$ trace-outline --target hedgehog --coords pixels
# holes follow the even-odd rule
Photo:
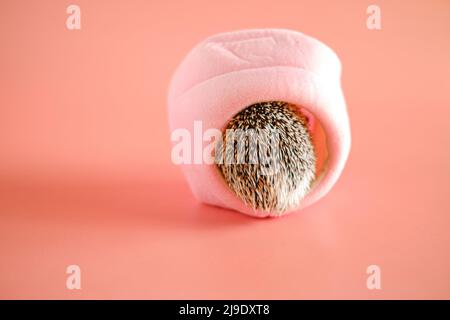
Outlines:
[[[273,213],[279,215],[298,206],[299,202],[310,190],[315,179],[316,173],[316,157],[313,143],[308,128],[308,120],[299,110],[298,106],[282,101],[267,101],[253,104],[245,108],[232,117],[223,130],[223,137],[216,150],[216,165],[229,188],[248,206],[255,210]]]

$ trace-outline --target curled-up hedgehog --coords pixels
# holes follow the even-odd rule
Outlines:
[[[252,104],[236,114],[227,125],[223,137],[224,142],[220,145],[222,149],[216,155],[222,155],[216,162],[223,177],[233,192],[246,204],[253,209],[280,214],[297,206],[299,202],[309,191],[315,179],[316,158],[313,143],[307,127],[307,120],[294,106],[284,102],[276,101]],[[244,132],[242,136],[234,136],[231,144],[229,140],[231,135],[225,132]],[[266,147],[266,152],[262,152],[264,142],[271,142]],[[255,155],[255,160],[251,161],[252,151]],[[240,143],[243,148],[237,148]],[[239,155],[243,158],[240,162]]]
[[[223,134],[215,143],[215,163],[183,164],[182,167],[193,194],[204,203],[231,209],[256,217],[274,217],[298,211],[320,199],[332,188],[343,170],[350,148],[350,131],[345,102],[340,84],[341,64],[336,54],[326,45],[315,39],[295,31],[276,29],[260,29],[223,33],[208,38],[195,47],[186,57],[175,72],[169,90],[169,121],[172,130],[183,128],[192,131],[194,122],[201,121],[203,128],[215,128]],[[212,139],[204,138],[204,143],[211,143]]]

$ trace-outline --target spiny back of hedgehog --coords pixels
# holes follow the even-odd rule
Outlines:
[[[310,190],[320,178],[326,167],[327,155],[325,135],[320,123],[314,118],[313,133],[309,130],[308,119],[302,112],[303,108],[286,102],[278,101],[267,101],[250,105],[239,112],[229,121],[224,129],[224,136],[226,141],[226,131],[232,129],[261,129],[267,127],[278,130],[280,139],[280,152],[281,156],[277,173],[269,175],[263,174],[265,170],[261,163],[257,164],[244,163],[218,164],[218,168],[229,187],[245,204],[256,210],[280,214],[297,206],[299,202]],[[237,151],[232,148],[226,148],[227,143],[223,143],[223,153]],[[247,142],[244,149],[248,160],[249,145]]]

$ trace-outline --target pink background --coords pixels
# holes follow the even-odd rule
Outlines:
[[[450,158],[450,1],[375,1],[382,9],[382,31],[369,31],[366,27],[368,1],[141,1],[75,1],[81,8],[82,30],[68,31],[65,26],[67,1],[10,1],[0,3],[0,298],[291,298],[450,298],[450,204],[449,200]],[[327,197],[300,213],[280,219],[257,220],[234,212],[195,203],[178,168],[171,163],[166,106],[167,88],[172,72],[190,48],[207,36],[218,32],[257,27],[282,27],[301,31],[328,43],[339,55],[343,64],[343,83],[351,122],[353,142],[350,157],[341,179]],[[82,267],[82,290],[66,290],[66,267],[72,263]],[[382,290],[366,289],[366,267],[372,264],[380,265]]]

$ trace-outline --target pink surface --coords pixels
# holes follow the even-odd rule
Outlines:
[[[308,114],[322,124],[326,134],[326,143],[329,157],[325,168],[320,172],[311,190],[292,211],[297,211],[315,202],[327,193],[337,180],[347,159],[350,147],[350,133],[349,122],[340,83],[341,67],[338,57],[331,49],[317,40],[298,32],[279,29],[258,29],[224,33],[210,37],[195,47],[182,62],[173,77],[169,91],[169,120],[171,129],[185,128],[191,131],[191,137],[195,135],[193,127],[194,121],[202,120],[203,130],[214,128],[222,131],[232,117],[244,108],[258,102],[271,101],[286,101],[308,110]],[[245,205],[228,187],[214,164],[183,165],[184,171],[194,195],[202,202],[236,210],[256,217],[279,216],[279,213],[259,212]]]
[[[185,4],[180,1],[77,1],[82,13],[82,30],[70,31],[65,28],[66,8],[71,2],[39,1],[3,1],[0,6],[0,298],[412,298],[450,298],[450,204],[448,195],[450,175],[450,84],[449,1],[376,1],[382,11],[382,31],[371,31],[366,28],[366,1],[257,1],[193,1]],[[209,35],[224,31],[263,27],[296,29],[322,40],[335,50],[342,61],[344,90],[352,129],[352,150],[343,174],[325,198],[297,214],[280,219],[255,219],[230,211],[196,203],[179,169],[171,163],[168,121],[166,109],[167,86],[176,66],[191,47]],[[73,264],[81,266],[82,290],[66,290],[66,266]],[[373,264],[380,266],[382,290],[368,290],[366,268]]]

